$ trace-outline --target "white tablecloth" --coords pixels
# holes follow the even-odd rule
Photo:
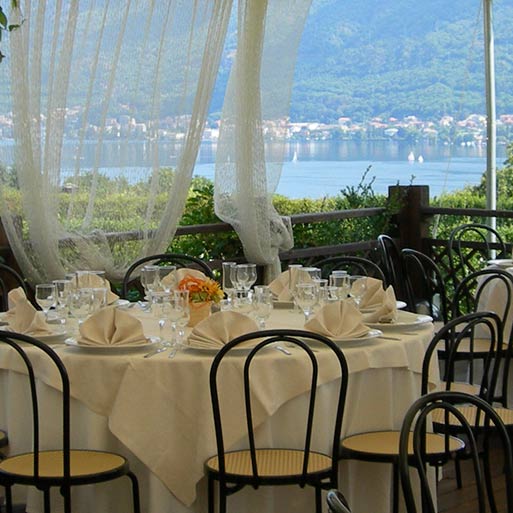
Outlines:
[[[98,355],[60,345],[57,350],[68,370],[71,380],[73,446],[113,450],[127,455],[140,480],[143,511],[149,513],[206,511],[206,496],[203,463],[216,451],[209,392],[208,374],[212,356],[190,351],[179,352],[171,361],[165,352],[145,360],[142,354]],[[405,410],[420,393],[420,374],[424,350],[432,335],[432,325],[428,324],[418,330],[388,334],[400,340],[374,339],[362,344],[346,343],[344,349],[350,371],[348,396],[343,428],[344,435],[375,429],[399,428]],[[303,391],[294,385],[294,375],[301,371],[304,362],[298,355],[287,356],[277,351],[269,351],[263,375],[264,383],[270,383],[276,375],[285,378],[277,390],[263,387],[259,396],[259,438],[267,443],[298,439],[296,420],[291,412],[298,401],[304,401]],[[12,453],[30,449],[30,435],[23,376],[18,373],[10,351],[4,349],[0,354],[0,376],[4,401],[0,410],[0,427],[8,429]],[[344,461],[341,465],[340,486],[350,501],[354,512],[381,511],[389,501],[390,473],[388,466]],[[313,492],[294,487],[291,491],[280,489],[247,490],[229,498],[231,511],[244,512],[312,511]],[[131,510],[128,483],[121,480],[113,488],[111,483],[96,487],[93,502],[89,491],[75,490],[75,512],[112,513]],[[59,394],[56,377],[41,366],[41,396],[44,403],[54,408]],[[268,327],[302,327],[302,315],[275,309]],[[334,402],[333,365],[322,377],[320,400],[328,406]],[[56,414],[46,418],[51,431],[43,442],[49,448],[56,433],[56,420],[60,415]],[[244,433],[244,425],[231,428],[228,445],[236,447]],[[28,499],[30,512],[41,510],[37,494],[31,492]],[[146,332],[156,329],[157,321],[142,314]],[[329,442],[327,432],[316,441],[326,449]],[[240,408],[239,396],[235,395],[230,399],[234,409]],[[432,375],[433,384],[438,381],[438,370],[434,365]],[[277,433],[284,430],[283,439]]]

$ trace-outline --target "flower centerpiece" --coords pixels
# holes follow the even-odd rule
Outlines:
[[[178,290],[189,290],[189,297],[190,317],[189,326],[194,326],[201,320],[209,316],[211,312],[211,304],[219,302],[225,296],[219,284],[215,280],[208,278],[197,278],[187,274],[178,284]]]

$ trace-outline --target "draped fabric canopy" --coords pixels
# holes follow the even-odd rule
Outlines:
[[[111,279],[119,279],[132,261],[142,256],[165,251],[173,237],[184,208],[233,11],[237,13],[237,46],[223,111],[216,172],[216,213],[235,227],[241,237],[248,260],[266,264],[275,263],[279,248],[288,249],[293,245],[290,229],[272,208],[271,197],[278,183],[281,160],[266,163],[263,134],[268,123],[282,124],[286,118],[292,80],[295,53],[310,0],[240,0],[235,10],[230,0],[26,0],[9,16],[12,22],[24,20],[20,28],[10,34],[10,69],[15,146],[14,177],[2,179],[2,221],[19,266],[31,282],[58,278],[75,269],[105,269]],[[133,164],[143,158],[144,166]]]

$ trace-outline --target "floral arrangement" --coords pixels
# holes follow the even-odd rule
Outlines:
[[[179,282],[178,287],[181,290],[189,290],[189,301],[192,303],[196,303],[213,302],[217,303],[225,296],[219,284],[215,280],[208,278],[202,279],[187,275]]]

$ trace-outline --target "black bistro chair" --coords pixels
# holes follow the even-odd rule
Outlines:
[[[384,234],[380,234],[377,239],[379,252],[380,252],[382,267],[388,284],[393,286],[397,299],[407,302],[407,309],[414,312],[414,305],[408,304],[408,293],[406,283],[404,264],[401,252],[398,246],[393,238]]]
[[[214,273],[208,264],[202,260],[191,255],[172,253],[166,253],[147,256],[137,260],[128,268],[123,279],[121,290],[121,297],[127,299],[130,288],[135,288],[143,296],[143,289],[139,280],[139,271],[146,265],[160,265],[167,264],[174,265],[178,268],[193,268],[202,271],[208,278],[215,279]]]
[[[27,284],[18,272],[10,266],[0,263],[0,311],[8,311],[8,293],[12,288],[21,287],[27,295],[28,293]]]
[[[133,500],[133,512],[139,513],[140,509],[139,491],[137,477],[130,471],[128,462],[123,456],[113,453],[93,450],[71,449],[70,434],[70,385],[67,372],[57,353],[47,345],[31,337],[22,334],[0,331],[0,345],[9,346],[18,354],[20,362],[26,372],[31,397],[32,431],[32,451],[27,453],[11,455],[0,461],[0,486],[5,487],[6,509],[7,513],[12,513],[12,485],[26,485],[35,487],[44,493],[44,513],[51,513],[50,492],[51,487],[57,487],[64,499],[64,513],[72,513],[71,490],[73,486],[101,483],[125,476],[130,477]],[[45,406],[38,401],[37,380],[33,359],[39,362],[42,357],[48,361],[59,377],[62,390],[61,408],[62,420],[62,438],[55,442],[55,449],[41,449],[41,441],[43,434],[40,429],[40,420],[45,414]]]
[[[471,471],[477,495],[476,501],[479,513],[490,511],[497,511],[495,493],[497,486],[505,490],[506,503],[502,511],[513,513],[513,457],[510,436],[500,417],[486,401],[478,397],[459,392],[439,391],[421,397],[410,407],[404,418],[399,441],[399,470],[407,513],[437,513],[436,500],[433,496],[434,491],[430,486],[427,468],[429,457],[426,453],[426,439],[429,435],[429,426],[433,417],[451,418],[454,425],[459,427],[458,431],[465,434],[466,442],[466,450],[471,460]],[[420,481],[420,507],[416,502],[411,476],[416,473],[415,485]],[[476,417],[472,420],[462,414],[461,408],[469,406],[473,408]],[[476,438],[476,429],[480,435]]]
[[[347,255],[342,255],[323,259],[316,262],[312,265],[321,269],[322,278],[328,278],[332,271],[337,270],[346,270],[349,274],[369,276],[380,280],[385,284],[386,280],[385,276],[381,268],[374,262],[368,259],[362,257]]]
[[[208,478],[208,512],[213,513],[215,509],[215,482],[219,484],[219,513],[226,513],[227,497],[247,486],[257,489],[261,486],[297,485],[301,487],[310,486],[315,489],[316,513],[322,513],[322,490],[337,489],[339,442],[347,389],[348,373],[347,363],[342,352],[330,339],[314,333],[298,330],[265,330],[240,336],[227,344],[218,352],[213,361],[210,373],[210,384],[217,448],[217,454],[208,459],[205,465]],[[304,415],[304,423],[297,427],[297,432],[304,434],[303,441],[298,446],[257,447],[253,425],[254,411],[254,390],[263,385],[252,378],[252,371],[266,356],[266,348],[277,343],[285,345],[298,354],[302,353],[307,363],[304,372],[294,378],[303,380],[308,396],[308,408],[302,408],[298,415]],[[322,414],[323,430],[326,422],[330,422],[330,439],[325,441],[331,449],[327,451],[314,451],[312,442],[322,422],[314,421],[318,407],[317,395],[319,365],[318,356],[322,352],[331,352],[330,364],[336,366],[338,396],[331,410]],[[239,419],[230,418],[230,424],[237,421],[246,426],[247,449],[228,451],[225,445],[225,416],[220,404],[222,398],[217,384],[222,377],[225,389],[240,390],[244,395],[244,404]],[[234,359],[229,357],[244,344],[255,345],[237,367],[233,366]],[[280,386],[280,379],[277,375],[273,383],[266,383],[267,388]],[[314,343],[319,349],[310,348]]]

